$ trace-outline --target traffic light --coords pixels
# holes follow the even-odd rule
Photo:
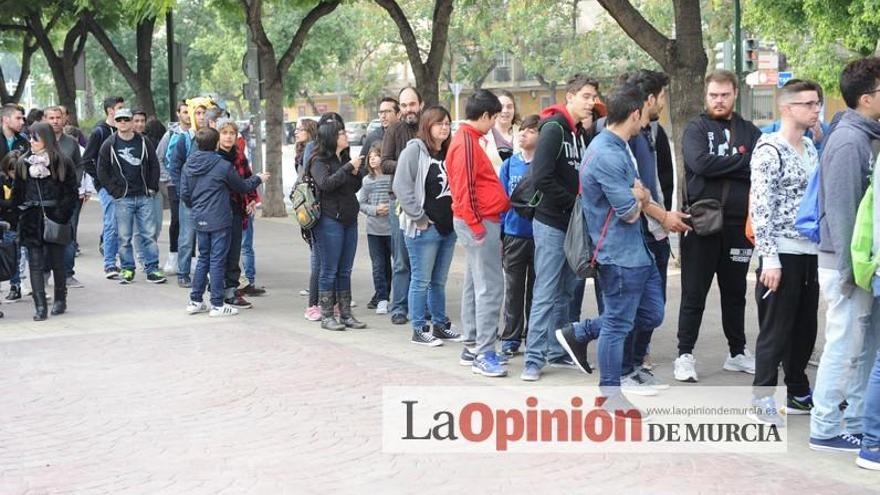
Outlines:
[[[742,58],[743,64],[742,71],[745,73],[750,73],[758,70],[758,43],[756,39],[752,38],[747,38],[743,40],[742,53]]]
[[[734,66],[733,55],[733,43],[729,41],[720,42],[715,45],[715,69],[733,70]]]

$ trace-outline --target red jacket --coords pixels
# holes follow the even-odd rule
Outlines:
[[[447,173],[452,197],[453,216],[465,221],[475,234],[482,235],[486,232],[481,221],[486,220],[500,223],[501,214],[507,211],[510,207],[509,199],[488,157],[479,141],[485,137],[476,129],[464,122],[455,134],[450,144],[446,158]]]

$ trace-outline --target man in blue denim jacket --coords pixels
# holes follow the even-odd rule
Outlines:
[[[557,339],[581,368],[586,371],[586,348],[589,341],[598,338],[598,355],[600,371],[600,388],[607,399],[606,408],[616,411],[632,409],[620,391],[654,396],[657,390],[632,375],[621,379],[625,338],[635,328],[657,328],[663,320],[664,302],[661,279],[652,254],[646,244],[641,219],[642,212],[660,221],[668,230],[683,230],[687,228],[681,221],[683,214],[668,211],[651,200],[650,192],[639,182],[636,161],[626,142],[639,133],[648,114],[642,112],[646,100],[644,92],[636,85],[626,84],[608,96],[606,129],[591,142],[581,167],[582,205],[592,245],[599,247],[597,258],[599,269],[598,281],[604,297],[604,313],[598,318],[566,326],[556,332]]]

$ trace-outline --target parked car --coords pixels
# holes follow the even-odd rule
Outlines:
[[[367,134],[367,122],[348,122],[345,126],[349,144],[352,146],[362,146],[365,142]]]
[[[381,123],[379,119],[373,119],[369,124],[367,128],[366,135],[368,136],[372,134],[372,133],[380,128],[381,128]]]
[[[284,142],[289,145],[294,143],[295,139],[295,135],[296,121],[289,121],[284,123],[284,128],[285,132],[284,135],[285,137]]]

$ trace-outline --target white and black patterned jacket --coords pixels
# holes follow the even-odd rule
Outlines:
[[[818,154],[810,139],[803,137],[804,156],[794,149],[778,131],[760,136],[751,160],[750,210],[752,225],[756,240],[756,248],[766,268],[780,268],[778,253],[802,254],[815,253],[814,246],[795,230],[795,220],[811,174],[818,164]]]

